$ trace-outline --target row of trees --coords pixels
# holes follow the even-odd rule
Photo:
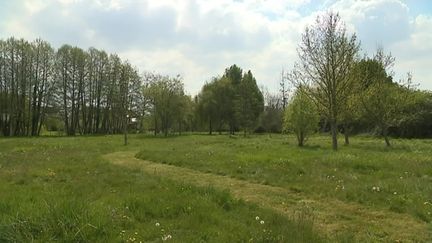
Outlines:
[[[391,55],[386,55],[381,47],[373,57],[358,58],[360,46],[355,35],[349,35],[340,19],[339,15],[331,12],[317,18],[315,25],[308,27],[302,37],[302,41],[299,47],[299,61],[287,76],[288,79],[297,91],[285,114],[285,127],[296,133],[300,147],[303,143],[308,134],[317,129],[318,123],[313,113],[320,115],[324,129],[329,124],[332,140],[332,146],[335,151],[338,147],[337,133],[342,130],[345,136],[345,144],[349,144],[349,137],[352,132],[374,131],[383,137],[387,146],[390,146],[389,135],[392,129],[396,135],[409,136],[418,136],[420,131],[409,131],[408,127],[414,128],[420,125],[427,129],[420,133],[425,134],[431,129],[426,120],[432,116],[431,102],[432,94],[413,89],[411,73],[408,73],[407,78],[398,82],[393,82],[393,73],[391,69],[395,60]]]
[[[318,18],[314,25],[306,29],[298,49],[299,61],[290,72],[282,72],[279,93],[275,94],[257,86],[257,82],[251,71],[244,71],[235,64],[225,69],[223,74],[206,83],[199,94],[193,98],[185,93],[182,77],[178,76],[173,77],[150,73],[139,74],[137,69],[116,55],[92,48],[85,50],[65,44],[56,50],[48,43],[39,39],[32,42],[11,38],[0,41],[0,136],[38,136],[43,129],[63,131],[66,135],[120,133],[132,128],[142,131],[151,130],[156,134],[167,135],[172,132],[192,131],[225,132],[232,134],[241,130],[246,134],[253,132],[281,132],[283,128],[296,133],[301,146],[310,132],[319,129],[324,132],[331,131],[333,148],[338,148],[337,134],[342,131],[345,136],[345,143],[349,144],[349,135],[361,132],[373,132],[383,136],[386,144],[391,145],[388,136],[421,137],[432,136],[432,93],[413,89],[410,74],[401,82],[394,82],[392,68],[395,60],[380,48],[374,56],[361,58],[359,54],[360,46],[355,35],[349,35],[337,14],[329,13]],[[292,94],[291,87],[297,90]]]
[[[64,45],[56,51],[46,42],[39,39],[32,42],[11,38],[5,41],[0,40],[0,134],[12,136],[17,135],[39,135],[48,114],[61,118],[65,133],[69,135],[82,134],[111,133],[120,132],[125,122],[126,112],[133,113],[142,113],[142,103],[141,80],[137,70],[127,62],[123,62],[117,55],[109,55],[103,51],[91,48],[87,51],[68,45]]]
[[[10,38],[4,41],[0,39],[0,135],[9,136],[35,136],[40,134],[42,129],[61,130],[67,135],[86,134],[101,134],[120,133],[133,121],[138,129],[152,129],[155,134],[162,133],[167,136],[170,131],[199,130],[204,122],[209,124],[210,134],[216,127],[220,133],[227,129],[232,134],[242,128],[245,132],[253,132],[263,109],[263,97],[250,70],[243,73],[242,69],[234,65],[226,69],[224,75],[204,85],[202,92],[194,98],[185,94],[183,82],[180,76],[172,77],[151,73],[139,74],[137,69],[113,54],[108,54],[104,51],[91,48],[86,51],[69,45],[64,45],[56,50],[47,42],[39,39],[31,42],[21,39]]]

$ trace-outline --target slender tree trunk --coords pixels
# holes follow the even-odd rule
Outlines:
[[[297,134],[298,144],[299,147],[303,147],[304,145],[304,136],[303,132],[299,132],[301,133]]]
[[[349,145],[350,144],[349,140],[350,130],[348,127],[349,126],[344,125],[344,131],[345,145]]]
[[[154,134],[156,137],[158,130],[157,123],[157,119],[155,114],[154,117]]]
[[[212,121],[210,118],[209,123],[209,135],[212,135]]]
[[[383,128],[383,134],[385,142],[387,147],[390,147],[391,146],[388,136],[388,130],[387,128]]]
[[[124,144],[125,146],[128,145],[128,128],[127,130],[128,119],[125,114],[124,131]]]
[[[337,136],[337,123],[335,121],[331,121],[331,128],[332,144],[332,149],[335,151],[337,151],[338,147]]]

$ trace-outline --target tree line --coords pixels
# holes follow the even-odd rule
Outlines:
[[[231,135],[239,131],[246,135],[255,132],[277,133],[292,132],[296,134],[300,145],[304,144],[309,134],[318,131],[331,133],[333,149],[338,149],[338,133],[344,134],[345,144],[349,144],[350,136],[359,133],[372,133],[383,137],[386,144],[390,145],[389,136],[412,137],[432,137],[432,96],[430,92],[417,90],[412,84],[411,74],[401,81],[394,81],[393,66],[396,60],[381,48],[372,56],[360,56],[361,46],[355,35],[348,33],[338,14],[330,12],[316,18],[315,24],[306,28],[298,48],[299,60],[290,71],[281,73],[279,93],[271,93],[264,87],[258,87],[256,79],[250,70],[246,71],[234,64],[204,84],[200,92],[194,96],[186,94],[182,76],[169,76],[147,72],[141,73],[127,61],[123,60],[117,55],[93,48],[86,50],[67,44],[55,50],[48,42],[38,39],[31,42],[21,39],[10,38],[6,40],[0,40],[0,136],[37,136],[46,131],[59,131],[66,135],[89,134],[114,134],[128,131],[141,132],[149,131],[166,136],[187,131],[206,131],[210,134],[226,132]]]
[[[90,134],[106,134],[123,133],[124,129],[151,130],[156,134],[162,134],[166,136],[171,132],[175,132],[205,130],[205,124],[209,123],[210,134],[216,127],[220,133],[228,128],[230,134],[243,129],[246,133],[253,132],[264,105],[261,92],[251,71],[243,73],[242,69],[234,65],[226,69],[224,75],[204,85],[202,92],[194,98],[186,94],[181,76],[172,77],[148,72],[142,74],[127,61],[123,61],[119,56],[93,48],[86,50],[66,44],[56,50],[47,42],[40,39],[30,42],[23,39],[10,38],[6,40],[0,40],[0,136],[39,136],[43,130],[62,131],[65,135]]]
[[[35,136],[40,134],[43,126],[48,124],[54,119],[58,124],[50,124],[52,128],[60,126],[67,135],[83,134],[112,133],[120,132],[125,122],[125,112],[133,114],[142,112],[139,101],[142,97],[141,86],[141,79],[136,68],[132,67],[128,62],[123,61],[116,55],[92,48],[86,51],[69,45],[64,45],[56,51],[48,42],[38,39],[32,42],[21,39],[10,38],[4,41],[0,39],[0,134],[7,136]],[[59,126],[58,121],[62,122]]]

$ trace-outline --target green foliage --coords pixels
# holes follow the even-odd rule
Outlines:
[[[292,101],[289,103],[284,115],[284,130],[288,132],[292,132],[297,136],[298,146],[303,146],[309,135],[313,133],[317,130],[319,120],[319,116],[317,112],[316,105],[312,102],[310,98],[300,90],[297,90],[294,96]]]
[[[148,99],[151,106],[150,110],[154,120],[154,126],[155,135],[160,129],[166,137],[176,122],[180,124],[186,119],[188,108],[187,106],[191,104],[190,97],[184,95],[184,85],[180,77],[176,77],[172,78],[167,76],[153,75],[144,88],[143,92],[145,97]],[[157,125],[160,124],[160,128]]]
[[[397,127],[393,127],[390,132],[393,135],[400,137],[405,137],[412,138],[416,137],[419,138],[432,137],[432,93],[425,91],[412,91],[411,96],[412,102],[405,107],[404,115],[400,121]]]
[[[333,149],[337,151],[338,145],[337,137],[338,131],[338,126],[341,118],[341,114],[345,109],[346,101],[351,93],[351,70],[354,65],[356,56],[360,47],[355,34],[351,35],[347,33],[346,28],[338,13],[329,12],[317,17],[315,24],[307,28],[302,36],[302,41],[299,46],[299,63],[295,64],[294,69],[289,76],[289,78],[296,88],[302,88],[314,101],[317,104],[320,112],[330,125]]]
[[[250,70],[243,76],[240,85],[239,83],[238,97],[235,103],[236,111],[236,118],[239,124],[243,129],[245,134],[254,130],[257,125],[258,119],[260,115],[264,109],[264,100],[263,96],[256,83],[256,81],[252,74]]]
[[[398,126],[407,114],[407,108],[413,104],[413,91],[411,90],[412,78],[410,73],[404,83],[393,83],[391,76],[387,74],[386,69],[394,64],[394,58],[389,55],[385,55],[382,49],[379,49],[373,59],[368,59],[361,61],[358,65],[357,75],[360,88],[357,97],[361,104],[362,115],[374,128],[378,130],[380,135],[384,136],[385,141],[387,146],[391,146],[388,138],[389,128]]]
[[[224,125],[228,125],[231,135],[240,128],[244,130],[245,134],[254,130],[257,125],[259,117],[264,108],[264,99],[262,94],[258,87],[255,79],[251,71],[244,73],[238,66],[234,65],[225,70],[225,74],[220,78],[215,78],[210,82],[205,84],[197,97],[198,105],[197,111],[201,118],[201,121],[208,123],[209,132],[211,135],[215,126],[220,133]]]

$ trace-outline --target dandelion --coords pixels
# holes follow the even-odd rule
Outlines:
[[[159,227],[161,225],[159,224],[161,223],[157,222],[155,224],[156,227]]]
[[[257,216],[254,218],[258,221],[260,219],[259,216]]]
[[[169,234],[167,235],[162,237],[162,240],[165,241],[170,239],[173,237]]]
[[[262,220],[261,219],[260,224],[264,224],[264,221]]]

